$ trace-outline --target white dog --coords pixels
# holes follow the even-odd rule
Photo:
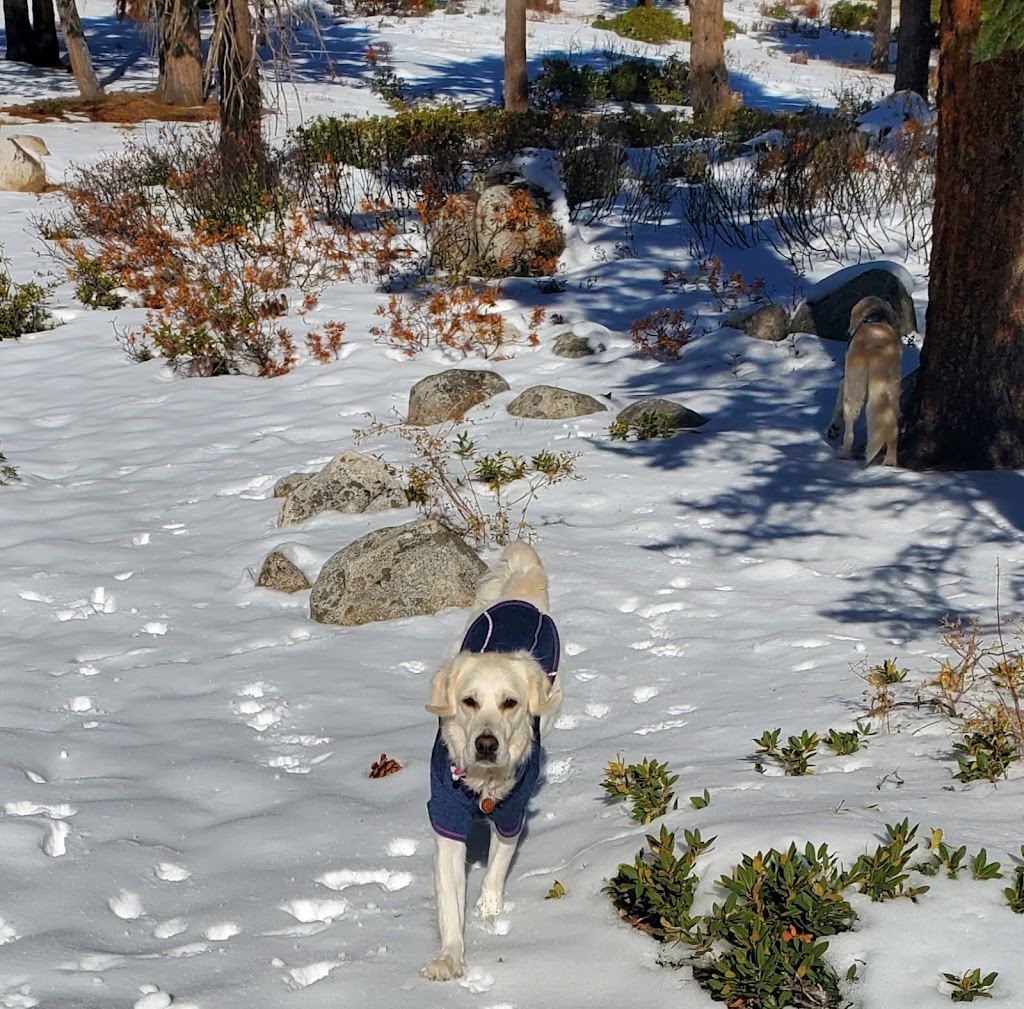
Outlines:
[[[865,454],[865,466],[885,447],[884,465],[896,466],[899,419],[899,405],[901,370],[901,343],[896,330],[897,320],[890,303],[874,295],[860,299],[852,310],[849,331],[850,338],[845,360],[844,378],[840,382],[836,404],[827,435],[829,439],[835,439],[843,432],[842,458],[851,458],[855,424],[866,401],[867,443]]]
[[[482,919],[495,919],[503,910],[505,881],[525,818],[526,808],[539,776],[541,732],[562,701],[562,692],[553,684],[561,649],[557,629],[548,615],[547,577],[537,553],[524,542],[508,545],[500,559],[479,583],[475,605],[478,613],[464,636],[459,653],[433,676],[428,711],[439,717],[439,729],[431,757],[429,817],[436,836],[435,887],[441,942],[440,954],[420,970],[427,979],[443,981],[461,976],[464,965],[464,925],[466,890],[466,840],[472,820],[486,818],[491,830],[488,864],[475,912]]]

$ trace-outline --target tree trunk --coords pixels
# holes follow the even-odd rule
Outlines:
[[[57,68],[61,67],[53,4],[53,0],[33,0],[31,20],[29,14],[28,0],[3,0],[6,42],[6,58],[11,61],[24,62],[37,67]]]
[[[992,60],[975,63],[971,52],[980,26],[981,0],[949,0],[943,3],[939,71],[939,123],[927,331],[914,398],[907,413],[899,461],[914,468],[936,467],[960,469],[1024,468],[1024,175],[1019,168],[1024,162],[1024,49],[1011,50]]]
[[[927,100],[928,90],[929,59],[933,43],[933,33],[930,17],[930,0],[900,0],[900,19],[897,38],[897,54],[894,89],[914,91]]]
[[[76,5],[75,0],[56,0],[58,11],[73,74],[82,97],[86,99],[95,99],[103,95],[103,90],[97,78]]]
[[[266,168],[266,153],[261,134],[262,105],[259,66],[253,40],[251,20],[247,0],[219,0],[220,40],[219,66],[220,74],[220,134],[219,147],[224,168],[241,173]]]
[[[690,59],[690,82],[691,102],[695,115],[712,112],[725,106],[729,99],[728,77],[724,58],[724,0],[691,0],[690,11],[691,44]]]
[[[158,92],[164,101],[171,105],[198,105],[203,103],[203,86],[201,40],[198,6],[197,0],[161,0],[159,7],[160,32],[159,51],[160,70]]]
[[[870,68],[877,72],[887,72],[889,67],[889,59],[891,38],[892,0],[877,0],[872,47],[869,63]]]
[[[526,0],[506,0],[504,51],[504,106],[507,111],[522,112],[527,110],[529,102],[529,83],[526,66]]]
[[[35,43],[34,65],[54,69],[62,67],[53,0],[33,0],[33,24]]]
[[[7,60],[32,64],[34,57],[34,39],[28,9],[28,0],[3,0],[3,6],[5,22],[6,50],[5,56]]]

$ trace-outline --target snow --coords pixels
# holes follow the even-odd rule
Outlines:
[[[753,739],[765,731],[849,729],[868,709],[861,671],[890,657],[911,670],[907,698],[938,671],[942,615],[978,616],[986,626],[1021,609],[1024,511],[1017,473],[917,473],[839,462],[823,437],[840,375],[842,348],[802,335],[772,346],[715,327],[717,307],[698,293],[684,296],[704,324],[678,364],[655,364],[633,355],[628,326],[642,312],[681,301],[659,283],[665,266],[693,267],[679,224],[633,228],[628,255],[613,254],[623,230],[612,220],[571,230],[564,291],[543,295],[531,281],[507,284],[503,304],[561,314],[566,325],[544,327],[540,346],[491,363],[512,389],[471,413],[473,438],[494,451],[577,451],[579,479],[543,491],[527,515],[551,578],[552,607],[563,636],[565,705],[548,740],[546,772],[510,877],[506,912],[491,926],[467,923],[467,976],[447,986],[423,981],[417,967],[436,952],[431,835],[425,816],[429,751],[436,727],[423,709],[430,675],[465,623],[463,610],[348,629],[311,622],[307,599],[255,587],[255,572],[269,550],[282,548],[307,571],[365,532],[414,518],[415,511],[365,516],[329,514],[280,530],[271,488],[283,474],[316,468],[354,443],[353,430],[404,411],[410,386],[454,361],[433,351],[405,360],[369,337],[380,294],[360,283],[329,288],[312,319],[346,321],[346,355],[325,366],[306,361],[283,378],[175,379],[160,363],[125,360],[112,331],[141,324],[143,311],[88,312],[63,282],[52,296],[64,326],[0,345],[0,446],[22,479],[0,490],[0,679],[3,699],[0,761],[0,1006],[102,1009],[456,1006],[486,1009],[637,1005],[682,1009],[712,1004],[686,971],[657,967],[661,948],[619,920],[601,887],[650,831],[604,800],[600,780],[614,755],[668,761],[681,802],[665,822],[718,838],[700,862],[699,910],[717,899],[714,881],[747,854],[795,842],[827,843],[848,867],[903,818],[1001,862],[1008,877],[1021,843],[1021,771],[996,784],[955,782],[949,727],[930,711],[904,707],[852,757],[816,756],[811,777],[755,772]],[[1024,920],[1004,906],[1001,881],[954,880],[936,877],[917,903],[850,897],[860,917],[855,930],[830,941],[839,972],[856,961],[860,979],[846,991],[863,1009],[931,1009],[949,1002],[941,973],[998,970],[993,1006],[1022,1004]],[[348,20],[308,46],[292,80],[276,91],[277,132],[315,113],[382,111],[359,56],[369,42],[392,44],[391,66],[417,88],[481,103],[500,88],[501,11],[471,4],[466,15]],[[807,39],[752,32],[728,44],[733,85],[752,104],[792,108],[854,89],[881,96],[892,80],[847,68],[867,55],[868,37]],[[628,445],[608,438],[612,412],[561,422],[510,420],[504,406],[530,384],[557,384],[608,399],[610,412],[648,394],[673,398],[711,418],[699,433]],[[81,5],[102,77],[128,89],[151,86],[156,71],[143,41],[100,0]],[[16,126],[45,138],[51,177],[160,130],[75,122]],[[530,20],[528,44],[534,68],[545,53],[647,50],[586,27],[593,0],[563,0],[564,14]],[[57,272],[30,226],[58,197],[0,194],[1,239],[16,281]],[[770,250],[721,250],[727,271],[759,276],[785,305],[837,270],[826,262],[799,279]],[[71,78],[0,63],[7,101],[72,93]],[[581,361],[553,357],[549,341],[567,327],[606,347]],[[411,462],[409,446],[391,435],[364,447],[400,467]],[[910,255],[899,274],[923,305],[925,264]],[[381,780],[366,773],[383,752],[404,766]],[[730,3],[730,17],[749,26],[761,20],[754,5]],[[707,789],[712,801],[699,810],[686,799]],[[806,67],[788,61],[794,47],[811,53]],[[557,878],[567,896],[543,899]]]

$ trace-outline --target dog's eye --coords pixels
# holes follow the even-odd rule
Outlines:
[[[462,702],[466,707],[472,710],[476,710],[479,706],[477,701],[472,697],[465,697]]]
[[[518,701],[514,698],[509,697],[504,700],[501,704],[501,710],[512,710],[518,705]]]

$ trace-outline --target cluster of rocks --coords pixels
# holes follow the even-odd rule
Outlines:
[[[914,303],[897,273],[885,268],[864,269],[855,266],[834,274],[820,294],[813,292],[798,305],[792,316],[779,304],[765,304],[738,310],[727,315],[722,321],[722,326],[737,329],[754,338],[776,342],[798,333],[815,335],[832,340],[847,341],[850,316],[853,306],[865,296],[874,295],[883,298],[893,307],[898,323],[897,329],[901,339],[917,331],[918,327]]]
[[[349,625],[428,614],[450,606],[469,606],[485,565],[465,542],[436,519],[421,519],[372,531],[332,555],[311,581],[300,558],[284,547],[266,557],[257,579],[259,585],[287,592],[310,590],[310,615],[319,622]],[[350,449],[336,456],[316,473],[292,473],[278,480],[273,493],[282,500],[278,523],[284,528],[329,510],[350,514],[371,514],[411,507],[397,473],[386,463]],[[827,338],[846,341],[851,307],[868,293],[888,299],[897,314],[901,336],[916,331],[915,307],[899,278],[887,269],[855,270],[849,279],[824,285],[819,296],[807,299],[791,318],[780,305],[761,306],[723,321],[759,339],[779,340],[793,332],[814,333]],[[511,390],[505,379],[490,369],[450,369],[422,379],[410,389],[406,424],[424,426],[462,419],[468,412]],[[522,391],[505,406],[509,415],[519,418],[562,420],[609,411],[609,402],[579,391],[537,384]],[[662,431],[679,431],[703,426],[708,419],[680,403],[663,398],[640,399],[617,413],[614,423],[628,428],[646,417],[656,419]],[[587,356],[605,349],[571,332],[554,341],[555,352],[567,357]]]

